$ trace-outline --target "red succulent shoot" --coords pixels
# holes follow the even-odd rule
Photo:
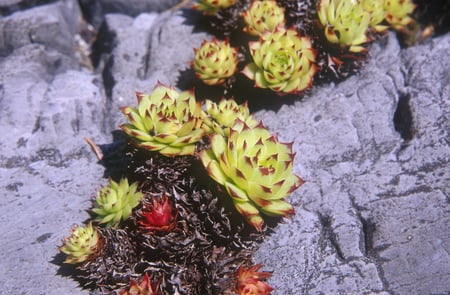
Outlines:
[[[121,295],[158,295],[159,283],[153,284],[152,283],[147,273],[146,273],[142,279],[141,283],[139,285],[136,281],[132,280],[130,281],[130,285],[128,290],[124,290],[118,294]]]
[[[161,197],[153,197],[151,203],[144,203],[143,208],[141,214],[141,218],[138,222],[141,228],[145,230],[165,232],[172,231],[176,224],[178,212],[166,194]]]
[[[270,272],[259,271],[263,264],[258,264],[253,266],[247,267],[241,266],[238,270],[236,274],[237,278],[237,282],[236,291],[238,295],[266,295],[270,294],[273,288],[264,281],[271,276]]]

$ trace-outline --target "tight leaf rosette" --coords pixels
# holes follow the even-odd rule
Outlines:
[[[204,134],[204,130],[200,128],[201,124],[202,108],[200,103],[197,103],[192,92],[186,91],[179,93],[174,89],[158,84],[150,95],[141,93],[137,93],[138,103],[138,108],[128,107],[122,108],[123,114],[129,119],[130,123],[121,125],[122,130],[129,135],[135,138],[138,146],[151,151],[157,151],[165,156],[194,155],[196,148],[196,144]]]
[[[129,288],[120,292],[119,295],[157,295],[159,294],[158,289],[159,291],[159,282],[153,283],[147,273],[146,272],[139,284],[135,280],[131,280]]]
[[[215,133],[223,135],[227,137],[230,135],[230,131],[231,127],[235,124],[236,120],[243,122],[251,128],[256,127],[259,123],[250,113],[250,111],[246,103],[238,105],[235,100],[231,99],[222,99],[218,104],[212,101],[208,100],[205,101],[205,110],[204,127],[207,133]]]
[[[210,139],[211,143],[209,149],[204,150],[199,153],[200,158],[209,175],[218,183],[224,186],[226,190],[231,197],[236,208],[256,230],[262,231],[264,222],[260,211],[270,216],[288,216],[294,213],[294,208],[283,199],[290,194],[302,184],[303,180],[292,173],[293,163],[293,155],[290,145],[279,142],[276,137],[271,135],[268,130],[261,125],[251,128],[241,122],[232,127],[228,138],[218,134],[212,135]]]
[[[388,29],[388,26],[380,24],[385,20],[387,14],[384,8],[384,1],[376,0],[362,0],[361,3],[365,11],[367,11],[370,15],[370,27],[374,29],[377,32],[382,32]]]
[[[156,232],[169,232],[173,230],[176,225],[178,212],[176,208],[170,200],[168,195],[164,194],[160,197],[153,197],[151,201],[144,202],[142,211],[137,214],[140,218],[138,222],[139,226],[142,230]]]
[[[266,295],[270,294],[273,288],[265,282],[272,274],[269,272],[259,271],[263,264],[258,264],[250,267],[241,266],[238,270],[236,275],[237,279],[236,290],[238,295]]]
[[[220,10],[228,8],[233,5],[238,1],[236,0],[198,0],[198,2],[193,5],[193,8],[203,12],[204,14],[209,15],[213,15],[220,11]]]
[[[238,62],[237,57],[238,52],[236,48],[231,47],[228,40],[220,41],[213,37],[212,41],[204,41],[199,49],[194,49],[195,53],[195,58],[191,65],[195,71],[195,75],[207,85],[221,85],[229,78],[235,74]]]
[[[247,26],[243,29],[250,34],[257,36],[267,31],[272,31],[279,26],[284,26],[285,24],[284,9],[277,5],[277,1],[272,0],[268,1],[253,1],[249,9],[243,13],[243,17]]]
[[[404,30],[407,25],[413,22],[413,20],[409,15],[415,10],[415,4],[410,0],[384,0],[384,8],[386,12],[387,16],[386,17],[386,21],[396,30],[400,31]]]
[[[96,228],[90,223],[85,226],[75,226],[72,230],[71,235],[65,239],[63,246],[60,247],[61,252],[65,253],[67,257],[64,262],[70,264],[76,264],[81,263],[90,259],[98,255],[102,247],[102,243],[101,236]]]
[[[362,45],[368,42],[369,38],[366,35],[371,22],[371,14],[363,8],[363,6],[360,1],[352,0],[321,0],[318,9],[318,16],[324,30],[324,34],[326,38],[330,43],[337,44],[351,52],[365,52],[366,50]]]
[[[304,90],[312,85],[313,78],[318,68],[315,64],[315,57],[316,53],[312,46],[310,38],[306,37],[301,37],[295,29],[286,29],[282,27],[278,27],[275,31],[262,34],[259,41],[249,42],[249,47],[253,62],[247,65],[243,70],[243,74],[255,81],[255,87],[268,88],[280,94],[296,93]]]
[[[110,179],[108,186],[103,187],[98,193],[96,200],[96,207],[91,210],[97,214],[96,221],[111,227],[117,227],[121,221],[129,218],[132,212],[132,209],[135,208],[143,197],[142,193],[137,191],[137,184],[135,183],[129,185],[128,181],[125,177],[118,183]]]

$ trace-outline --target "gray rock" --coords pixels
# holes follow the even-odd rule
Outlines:
[[[0,58],[0,131],[2,138],[0,145],[0,189],[2,197],[0,201],[2,227],[0,231],[2,238],[0,259],[2,263],[0,278],[3,292],[7,294],[72,294],[83,293],[76,282],[56,274],[62,271],[57,264],[61,238],[67,235],[72,225],[77,224],[88,218],[87,209],[91,207],[91,199],[104,180],[102,167],[97,164],[96,158],[84,140],[87,136],[98,142],[106,142],[111,139],[105,131],[104,116],[106,103],[100,76],[80,70],[69,44],[61,44],[73,40],[74,26],[69,25],[70,19],[63,15],[63,11],[77,17],[78,8],[69,9],[64,1],[54,5],[38,7],[24,12],[18,12],[1,20],[2,25],[13,29],[21,36],[13,36],[6,32],[10,52],[8,56]],[[36,28],[42,38],[34,42],[19,39]],[[52,33],[60,25],[54,36],[45,35],[43,28],[49,29],[46,33]],[[27,282],[18,284],[25,277]]]
[[[448,185],[449,181],[448,160],[450,150],[448,145],[449,75],[449,49],[450,35],[435,39],[428,44],[401,51],[392,34],[386,46],[376,45],[372,52],[373,58],[361,73],[337,85],[324,86],[293,106],[283,106],[279,112],[262,111],[257,114],[272,131],[278,133],[281,139],[295,142],[297,173],[305,178],[306,184],[295,192],[290,200],[301,208],[296,214],[309,216],[307,220],[301,216],[286,224],[280,226],[262,247],[257,257],[269,268],[275,270],[271,283],[277,288],[275,294],[377,294],[382,291],[391,294],[445,294],[450,290],[449,255],[450,240],[447,234],[449,224],[448,209]],[[407,113],[410,106],[412,126],[401,126],[414,129],[412,138],[405,141],[397,131],[393,119],[400,110]],[[409,104],[398,102],[409,96]],[[311,225],[311,219],[315,221],[315,226]]]
[[[17,12],[9,16],[0,19],[0,56],[4,56],[10,54],[14,49],[31,44],[41,44],[46,46],[46,48],[51,48],[70,56],[75,46],[74,41],[74,36],[78,29],[81,18],[80,10],[76,2],[71,0],[63,0],[53,4],[44,5],[26,10]]]
[[[48,95],[49,85],[57,74],[69,70],[72,66],[76,67],[71,58],[61,54],[54,50],[47,50],[43,45],[26,45],[16,50],[6,58],[0,60],[0,83],[2,89],[0,99],[2,115],[0,117],[1,128],[3,129],[2,135],[3,139],[0,145],[3,150],[2,155],[6,158],[10,152],[16,152],[18,147],[26,144],[32,137],[41,139],[36,133],[40,127],[42,116],[48,116],[47,111],[51,110],[51,106],[47,107],[43,102],[46,99],[56,104],[56,101],[52,101],[52,97]],[[28,148],[20,153],[25,156],[30,156]],[[35,146],[31,149],[31,153],[37,150]],[[74,95],[68,91],[67,96]],[[62,96],[61,101],[67,104]],[[57,114],[61,109],[56,109]],[[83,99],[89,99],[88,95]],[[49,130],[43,129],[43,133]]]
[[[105,83],[106,89],[106,93],[111,102],[110,127],[113,129],[118,127],[120,123],[124,121],[120,112],[116,112],[123,106],[136,104],[136,100],[135,91],[150,92],[157,80],[148,81],[146,77],[146,73],[148,69],[147,61],[149,53],[151,30],[158,16],[157,14],[141,14],[135,18],[130,17],[122,14],[107,14],[105,17],[106,34],[110,36],[112,45],[111,54],[106,57],[103,73],[103,77],[108,77],[108,83]]]
[[[104,20],[104,16],[107,14],[113,14],[118,13],[134,17],[142,13],[149,13],[162,12],[166,10],[174,10],[180,6],[183,6],[182,0],[166,0],[164,1],[156,0],[88,0],[78,0],[89,22],[98,28]]]
[[[84,137],[90,137],[96,142],[108,142],[110,137],[104,134],[103,113],[105,101],[97,82],[98,77],[89,73],[68,70],[49,81],[43,79],[24,77],[20,71],[15,77],[8,77],[15,84],[6,84],[0,105],[2,122],[0,129],[4,139],[1,144],[0,171],[1,176],[0,189],[2,197],[0,202],[2,226],[0,232],[3,238],[1,255],[2,267],[0,274],[3,291],[8,294],[77,294],[82,292],[74,281],[57,275],[61,270],[57,264],[61,239],[69,233],[70,228],[88,218],[87,209],[91,208],[91,201],[96,191],[105,181],[103,177],[103,168],[97,164],[97,160],[84,141]],[[24,276],[28,278],[20,286],[16,285]],[[14,86],[22,89],[15,91]],[[21,99],[14,103],[15,98]]]
[[[181,71],[187,69],[194,56],[193,48],[198,47],[202,40],[208,37],[205,33],[193,33],[193,25],[184,25],[185,19],[180,12],[173,12],[169,11],[161,14],[141,14],[134,18],[118,14],[109,14],[105,16],[106,34],[110,35],[112,46],[111,53],[106,59],[103,72],[112,82],[107,85],[106,93],[110,93],[111,107],[111,128],[115,128],[124,122],[124,117],[117,110],[124,105],[136,105],[135,91],[150,93],[158,82],[168,85],[175,86]]]
[[[99,0],[104,13],[113,13],[117,12],[133,16],[136,16],[141,13],[146,12],[161,12],[167,9],[170,9],[182,1],[180,0],[169,0],[165,1],[155,0]]]
[[[57,1],[58,0],[0,0],[0,15],[1,15],[5,16],[13,13],[17,11],[27,9],[35,6],[47,4]]]

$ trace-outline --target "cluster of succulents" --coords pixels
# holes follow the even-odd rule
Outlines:
[[[74,265],[78,272],[76,276],[84,286],[104,293],[135,294],[268,294],[273,290],[266,282],[270,272],[259,271],[261,264],[253,265],[252,255],[267,232],[273,229],[280,220],[293,214],[295,208],[285,199],[302,184],[303,180],[292,172],[294,155],[290,144],[282,143],[251,115],[247,105],[230,100],[196,102],[192,92],[179,91],[158,83],[150,94],[137,93],[138,107],[123,107],[122,112],[129,121],[121,126],[125,137],[121,155],[125,160],[115,162],[125,163],[124,172],[100,189],[93,201],[92,218],[85,226],[76,226],[60,248],[66,256],[65,263]]]
[[[253,261],[253,254],[266,235],[284,218],[294,214],[294,207],[286,200],[304,181],[293,173],[294,154],[291,143],[283,143],[251,115],[247,103],[239,103],[230,97],[236,94],[239,74],[256,88],[276,95],[301,94],[317,82],[343,78],[359,69],[367,55],[370,43],[389,28],[402,31],[413,22],[411,15],[415,7],[411,0],[265,0],[200,0],[193,6],[209,20],[215,36],[194,49],[195,57],[191,64],[197,78],[208,87],[222,88],[220,101],[200,97],[192,90],[179,92],[174,88],[158,84],[150,94],[137,93],[137,107],[127,106],[121,109],[128,122],[120,126],[124,139],[113,144],[119,150],[108,155],[109,149],[104,149],[102,163],[116,172],[93,200],[92,217],[85,225],[75,226],[60,248],[65,257],[64,263],[75,267],[74,275],[83,287],[105,294],[191,294],[208,294],[267,295],[274,289],[266,282],[271,274]]]
[[[225,95],[229,93],[236,97],[236,93],[231,92],[233,81],[246,77],[252,81],[255,88],[267,89],[280,95],[293,94],[299,95],[316,83],[341,79],[357,71],[362,65],[367,56],[367,51],[372,41],[381,36],[389,28],[402,31],[413,22],[411,15],[415,7],[412,0],[307,0],[294,1],[286,0],[241,0],[217,1],[199,0],[193,7],[202,12],[212,28],[213,41],[204,41],[201,48],[196,50],[193,66],[196,76],[208,85],[223,85]],[[209,54],[198,54],[207,43]],[[222,46],[213,46],[216,44],[227,44]],[[236,50],[240,58],[236,59]],[[213,84],[209,81],[221,81]],[[230,67],[226,71],[226,63]],[[217,41],[222,37],[224,41]]]

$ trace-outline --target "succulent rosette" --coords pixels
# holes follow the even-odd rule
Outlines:
[[[389,28],[388,27],[388,26],[380,24],[385,20],[387,14],[384,8],[384,1],[382,0],[362,0],[361,2],[363,9],[369,13],[370,15],[370,27],[371,27],[377,32],[382,32]]]
[[[371,14],[363,8],[363,6],[360,1],[352,0],[321,0],[318,9],[318,17],[324,29],[324,34],[326,38],[330,43],[337,44],[351,52],[357,53],[367,51],[362,45],[368,42],[367,32],[371,22]]]
[[[295,29],[286,29],[282,27],[278,27],[275,31],[263,33],[258,41],[248,43],[253,62],[247,65],[243,70],[243,74],[255,81],[255,87],[268,88],[280,94],[296,93],[304,90],[312,85],[313,77],[318,68],[315,64],[315,50],[312,48],[311,39],[307,37],[301,37]]]
[[[228,8],[233,5],[238,1],[236,0],[200,0],[192,6],[194,7],[193,8],[203,12],[204,14],[209,15],[213,15],[220,11],[220,10]]]
[[[197,103],[192,92],[186,91],[179,93],[174,89],[158,84],[151,94],[137,93],[138,103],[138,108],[128,107],[121,108],[123,113],[131,122],[120,126],[124,132],[136,139],[138,146],[151,151],[157,151],[166,156],[191,155],[195,154],[196,144],[204,134],[204,130],[200,128],[202,123],[201,121],[202,111],[201,103]]]
[[[386,20],[394,29],[399,31],[404,30],[405,26],[406,26],[414,21],[409,15],[415,10],[415,4],[410,0],[384,0],[384,8],[386,12]]]
[[[219,134],[212,134],[210,148],[200,152],[199,156],[209,175],[218,183],[224,186],[226,190],[231,197],[236,208],[256,230],[262,231],[264,221],[259,211],[271,216],[288,216],[294,213],[293,206],[283,199],[290,194],[302,184],[303,180],[292,173],[294,155],[289,144],[280,143],[276,137],[271,135],[262,125],[252,128],[237,120],[236,124],[231,128],[229,137],[225,137]]]
[[[118,183],[112,180],[109,181],[108,185],[102,188],[98,193],[96,200],[96,206],[91,210],[98,215],[95,220],[107,226],[117,227],[122,220],[126,220],[131,215],[133,207],[134,209],[143,197],[142,193],[137,191],[137,184],[135,183],[129,185],[128,180],[124,178]]]
[[[245,31],[252,35],[257,36],[267,31],[272,31],[279,26],[284,26],[285,24],[284,9],[279,6],[276,1],[272,0],[267,1],[253,1],[251,5],[248,10],[244,11],[243,16],[246,24]]]
[[[207,133],[215,133],[220,134],[225,136],[229,136],[230,132],[230,128],[235,124],[236,120],[239,120],[246,123],[250,128],[256,127],[259,123],[250,113],[247,103],[245,103],[238,105],[234,99],[222,99],[218,104],[212,101],[208,100],[205,101],[205,110],[204,127],[207,131]]]
[[[195,72],[195,75],[208,85],[221,85],[230,77],[234,75],[237,69],[238,62],[237,57],[238,52],[237,49],[231,46],[228,40],[220,41],[215,38],[210,41],[203,41],[200,48],[194,49],[195,53],[195,57],[192,66]]]
[[[102,247],[101,236],[96,228],[90,223],[85,226],[75,226],[72,230],[71,235],[65,239],[63,246],[60,247],[60,251],[66,254],[67,256],[63,263],[74,264],[81,263],[90,259],[98,255]]]
[[[138,283],[134,280],[130,280],[130,285],[128,289],[123,291],[118,294],[121,295],[158,295],[159,293],[159,283],[152,283],[147,273],[146,272],[140,283]]]
[[[264,272],[258,270],[263,266],[260,264],[248,267],[242,266],[238,269],[236,276],[237,278],[237,283],[236,290],[238,295],[266,295],[270,294],[273,288],[264,281],[271,276],[271,272]]]
[[[172,231],[176,224],[178,212],[170,200],[168,195],[163,194],[161,197],[154,196],[150,202],[144,202],[143,209],[139,214],[140,218],[138,222],[140,228],[147,231],[158,232],[167,232]]]

